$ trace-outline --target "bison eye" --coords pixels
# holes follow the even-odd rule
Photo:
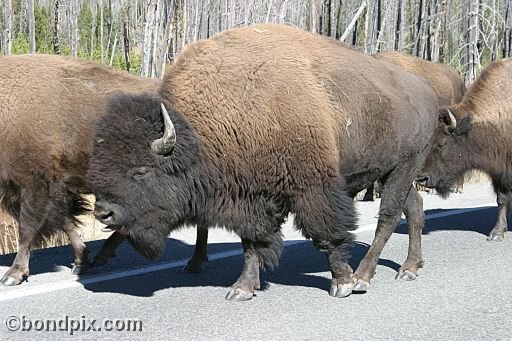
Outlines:
[[[129,171],[129,175],[135,179],[142,179],[148,177],[151,173],[149,168],[145,167],[135,167],[137,168],[133,168]]]

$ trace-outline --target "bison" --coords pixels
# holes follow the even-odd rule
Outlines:
[[[497,194],[498,210],[498,216],[496,224],[489,234],[488,240],[495,241],[502,241],[507,230],[507,211],[512,201],[510,196],[512,192],[512,160],[510,148],[511,142],[509,123],[512,127],[512,86],[510,80],[512,76],[512,58],[491,63],[480,75],[469,88],[462,101],[455,105],[441,108],[439,112],[439,122],[435,135],[435,144],[427,160],[422,174],[418,180],[430,187],[435,187],[439,194],[445,197],[449,196],[451,186],[468,171],[475,169],[485,172],[490,176],[494,188]]]
[[[42,237],[48,236],[57,230],[63,230],[69,238],[75,255],[73,270],[77,274],[89,267],[87,249],[76,230],[77,216],[87,211],[87,204],[82,195],[90,192],[84,182],[89,157],[93,147],[92,133],[96,120],[105,113],[106,95],[114,90],[139,91],[150,91],[156,88],[157,82],[148,80],[93,63],[65,57],[42,55],[24,55],[20,56],[7,56],[0,58],[0,104],[0,130],[2,137],[0,152],[0,205],[19,222],[19,243],[18,252],[12,265],[0,281],[4,285],[17,285],[29,275],[30,251]]]
[[[281,225],[289,213],[294,213],[294,225],[326,255],[332,275],[331,296],[346,297],[354,290],[365,291],[373,277],[380,253],[399,221],[402,209],[406,211],[410,226],[411,243],[408,257],[399,274],[414,273],[422,263],[420,245],[423,216],[421,197],[410,186],[430,150],[438,107],[435,95],[426,82],[395,65],[377,60],[336,41],[283,25],[267,24],[231,30],[189,45],[169,69],[157,96],[119,94],[110,98],[107,113],[97,124],[94,149],[88,171],[88,184],[97,198],[95,217],[117,232],[105,243],[103,251],[115,246],[125,237],[144,256],[153,258],[162,253],[168,233],[184,225],[222,226],[240,236],[244,251],[244,265],[241,275],[228,291],[227,300],[249,300],[260,286],[259,267],[272,268],[277,264],[282,248]],[[346,262],[347,248],[353,239],[351,232],[356,226],[352,196],[379,178],[385,184],[375,240],[355,273]]]
[[[414,74],[425,79],[435,92],[439,106],[447,106],[460,102],[466,90],[465,84],[457,72],[444,64],[434,63],[411,55],[393,51],[388,51],[375,54],[373,58],[393,63]],[[372,201],[374,197],[374,192],[380,198],[380,186],[377,184],[367,189],[363,201]],[[463,182],[463,178],[456,183],[454,191],[459,192],[462,190]],[[416,189],[419,189],[417,184],[415,183]]]
[[[439,106],[447,106],[461,102],[466,89],[464,82],[456,71],[444,64],[435,63],[406,54],[394,51],[376,53],[373,58],[393,63],[412,73],[425,79],[434,91],[438,101]]]

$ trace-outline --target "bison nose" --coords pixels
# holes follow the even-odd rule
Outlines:
[[[417,177],[415,181],[419,184],[422,185],[426,185],[429,181],[429,177],[427,176],[420,176],[418,177]]]
[[[108,226],[118,226],[122,225],[123,219],[122,208],[118,205],[109,203],[105,201],[97,201],[95,204],[95,215],[98,220],[104,224]]]

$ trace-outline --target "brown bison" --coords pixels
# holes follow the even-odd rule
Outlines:
[[[507,228],[507,210],[512,201],[510,196],[512,192],[512,158],[509,149],[512,144],[512,136],[510,132],[512,128],[512,59],[507,59],[491,63],[469,88],[462,101],[458,104],[439,109],[439,125],[435,134],[435,144],[431,154],[428,158],[422,175],[418,180],[429,186],[435,187],[441,195],[447,197],[454,182],[463,177],[467,171],[475,169],[488,173],[498,197],[498,218],[495,226],[489,234],[489,240],[498,241],[503,240]]]
[[[409,256],[400,271],[414,273],[421,264],[420,240],[423,221],[421,198],[410,186],[430,150],[438,109],[435,95],[426,82],[395,65],[376,60],[333,40],[286,26],[268,24],[226,31],[211,39],[197,42],[185,49],[166,74],[158,96],[117,95],[110,99],[108,113],[97,125],[94,149],[88,173],[88,184],[97,198],[95,213],[97,218],[117,232],[106,244],[105,249],[117,244],[125,236],[144,257],[155,258],[162,252],[169,232],[184,225],[221,226],[241,236],[245,261],[242,274],[226,295],[229,300],[247,300],[259,286],[259,267],[273,268],[277,263],[282,249],[281,225],[290,212],[295,214],[294,225],[326,255],[332,275],[331,296],[345,297],[355,290],[366,290],[373,275],[382,249],[399,221],[402,208],[407,212],[412,236]],[[355,225],[355,217],[352,196],[380,178],[384,185],[379,221],[374,242],[355,273],[345,261]]]
[[[402,52],[383,52],[375,54],[374,57],[379,60],[383,60],[398,65],[409,72],[425,79],[434,91],[438,101],[439,106],[448,106],[460,102],[462,99],[466,90],[464,82],[456,71],[444,64],[435,63],[403,53]]]
[[[73,271],[77,273],[88,268],[87,250],[75,228],[77,222],[76,217],[88,210],[82,195],[89,192],[84,181],[88,160],[93,147],[92,131],[97,119],[105,113],[106,95],[114,90],[139,91],[151,91],[158,83],[96,64],[57,56],[35,55],[18,56],[8,56],[0,58],[0,130],[2,137],[0,152],[0,205],[19,222],[19,249],[13,264],[0,281],[4,285],[18,285],[29,273],[30,250],[43,237],[53,233],[57,229],[63,230],[68,236],[75,254]]]
[[[439,106],[446,106],[458,103],[462,100],[466,88],[464,82],[456,71],[444,64],[435,63],[407,54],[394,51],[376,53],[373,58],[393,63],[414,74],[425,79],[434,91],[438,101]],[[380,197],[380,185],[376,183],[374,187],[369,187],[363,199],[365,201],[369,201],[373,200],[374,196]],[[463,177],[454,185],[454,191],[458,192],[462,191],[463,181]],[[416,189],[419,190],[424,188],[415,183]]]

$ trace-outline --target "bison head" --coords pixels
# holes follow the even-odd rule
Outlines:
[[[467,145],[467,138],[472,126],[471,120],[471,116],[467,115],[458,121],[452,112],[449,108],[441,108],[439,114],[439,123],[434,136],[434,144],[430,154],[428,156],[421,175],[418,177],[417,182],[427,187],[435,188],[444,198],[450,194],[450,190],[458,179],[469,169],[469,155]]]
[[[159,98],[146,95],[129,95],[121,93],[110,98],[106,114],[97,124],[93,150],[87,175],[88,185],[96,196],[95,214],[98,220],[127,237],[131,244],[145,257],[156,258],[163,251],[167,237],[171,229],[181,224],[186,219],[189,195],[183,184],[184,173],[192,167],[197,157],[196,141],[191,135],[190,129],[174,111],[169,114]]]

